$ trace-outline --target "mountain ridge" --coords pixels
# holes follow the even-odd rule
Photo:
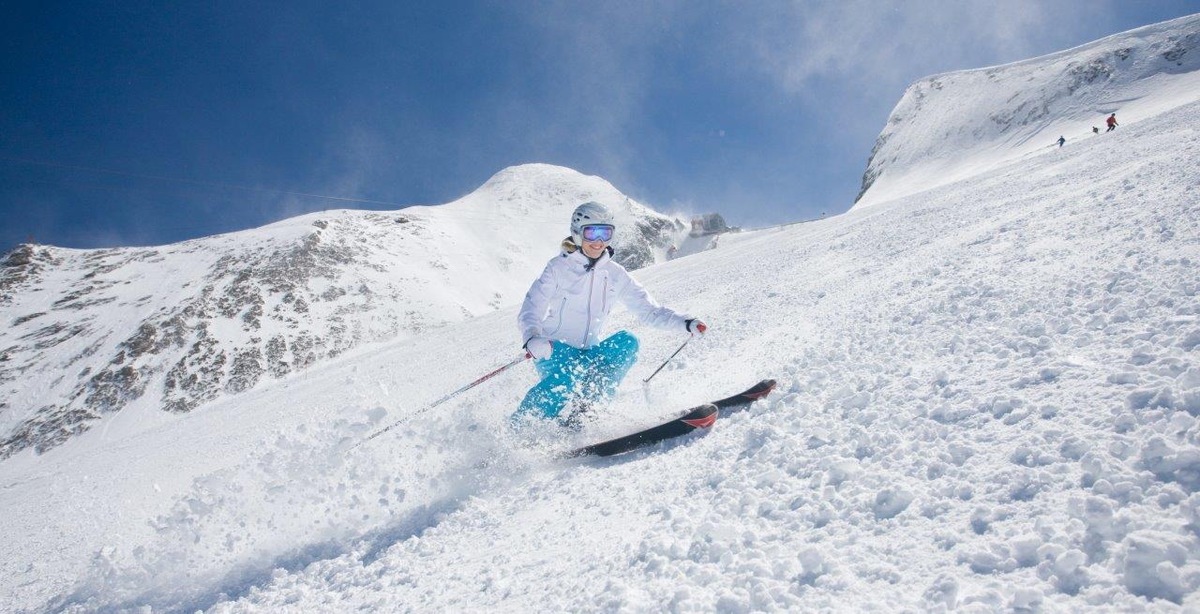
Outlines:
[[[1106,115],[1118,112],[1122,124],[1140,121],[1200,98],[1200,13],[1116,34],[1071,49],[993,67],[948,72],[926,77],[910,85],[894,108],[871,151],[854,208],[867,207],[961,179],[1028,157],[1048,153],[1060,135],[1066,138],[1068,147],[1092,136],[1093,125],[1103,130]]]
[[[623,228],[614,241],[619,261],[634,270],[662,259],[685,225],[629,199],[605,180],[553,165],[534,164],[505,168],[469,195],[441,206],[412,206],[393,212],[334,210],[302,215],[258,228],[157,247],[81,250],[24,244],[8,254],[0,267],[0,317],[13,323],[0,337],[0,459],[31,447],[41,452],[87,430],[96,421],[139,402],[172,413],[187,412],[222,395],[243,393],[263,380],[285,377],[361,344],[419,333],[514,304],[568,231],[570,210],[580,202],[594,199],[612,206]]]

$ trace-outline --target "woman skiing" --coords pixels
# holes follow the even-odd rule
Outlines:
[[[579,429],[580,419],[594,404],[611,399],[637,357],[638,339],[624,329],[600,340],[605,321],[616,302],[620,302],[640,316],[642,322],[661,328],[673,328],[696,335],[704,334],[706,326],[702,321],[661,306],[648,293],[613,257],[614,251],[610,244],[616,231],[615,221],[608,209],[595,201],[577,206],[572,215],[570,226],[571,236],[563,241],[561,253],[550,261],[526,294],[518,319],[525,349],[533,359],[541,380],[527,394],[512,418],[515,425],[530,417],[556,419],[565,426]]]

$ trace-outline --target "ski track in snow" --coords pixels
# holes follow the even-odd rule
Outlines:
[[[1183,611],[1200,608],[1200,158],[1200,102],[951,185],[819,222],[723,238],[718,249],[637,272],[660,301],[707,318],[712,332],[687,347],[643,394],[641,380],[683,340],[681,334],[637,328],[643,353],[610,414],[581,439],[599,439],[774,376],[781,385],[769,398],[719,421],[712,432],[614,458],[552,463],[546,453],[572,444],[544,432],[539,446],[517,445],[501,426],[534,377],[525,364],[430,412],[414,415],[423,405],[507,360],[518,344],[514,307],[413,339],[361,349],[323,367],[210,406],[111,447],[62,447],[21,472],[0,464],[3,600],[17,611],[209,610],[214,612],[471,611],[1053,610]],[[402,426],[356,451],[348,449],[365,435],[407,415]],[[622,314],[611,329],[634,324]]]

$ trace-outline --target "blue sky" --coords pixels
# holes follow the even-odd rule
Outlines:
[[[27,240],[76,248],[160,244],[257,226],[310,211],[334,208],[394,209],[404,205],[445,203],[470,192],[504,166],[543,161],[602,176],[627,194],[666,211],[719,212],[735,225],[758,226],[843,212],[851,206],[875,138],[909,82],[930,74],[1010,62],[1067,48],[1136,27],[1200,11],[1200,0],[817,1],[409,2],[28,2],[8,3],[0,33],[0,250]]]

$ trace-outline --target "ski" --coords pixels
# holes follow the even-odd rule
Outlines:
[[[713,404],[704,404],[688,410],[681,416],[662,424],[615,439],[579,448],[564,454],[564,458],[574,458],[584,456],[610,456],[630,451],[645,446],[684,435],[698,429],[710,428],[716,421],[719,408]]]
[[[768,379],[760,382],[743,392],[714,402],[705,404],[689,409],[680,416],[662,424],[618,438],[579,448],[564,454],[564,458],[575,458],[585,456],[610,456],[627,452],[656,443],[688,434],[698,429],[708,429],[715,423],[721,410],[746,406],[770,393],[776,385],[775,380]]]

